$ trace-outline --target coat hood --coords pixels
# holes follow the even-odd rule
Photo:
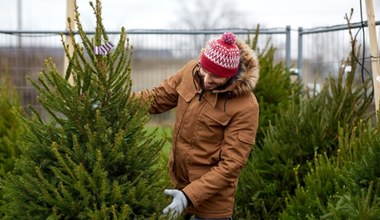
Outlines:
[[[259,63],[256,55],[254,51],[246,44],[241,42],[242,41],[237,41],[237,45],[240,51],[240,66],[237,74],[231,85],[227,89],[233,92],[234,94],[239,95],[245,94],[253,91],[259,79]]]

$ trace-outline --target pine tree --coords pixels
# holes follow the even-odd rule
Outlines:
[[[19,97],[17,92],[12,85],[9,77],[6,73],[4,78],[0,76],[0,179],[3,179],[8,172],[12,171],[14,167],[15,159],[19,157],[21,153],[18,144],[19,140],[23,134],[24,129],[23,128],[17,119],[15,111],[17,109],[21,109],[21,105],[19,101]],[[4,195],[0,190],[0,201]],[[0,219],[3,216],[0,210]]]
[[[19,115],[27,129],[23,142],[24,154],[17,162],[13,173],[2,182],[5,197],[1,207],[6,219],[138,219],[157,218],[162,207],[162,181],[159,181],[162,173],[158,165],[159,153],[163,145],[161,141],[156,141],[144,128],[148,120],[147,105],[133,98],[131,88],[130,68],[133,50],[123,27],[115,50],[105,55],[94,54],[94,47],[110,42],[102,22],[101,11],[101,1],[97,0],[96,5],[90,3],[96,17],[96,34],[91,40],[84,31],[80,21],[79,12],[75,1],[75,20],[81,41],[80,43],[75,40],[73,29],[69,31],[74,41],[74,51],[71,56],[68,52],[69,45],[62,41],[69,63],[64,77],[59,72],[51,59],[47,59],[37,82],[31,81],[39,93],[38,101],[49,114],[48,119],[43,119],[38,111],[32,108],[33,116]]]
[[[304,178],[304,185],[298,184],[294,194],[286,198],[286,207],[279,216],[279,219],[373,219],[377,219],[380,214],[380,201],[379,182],[380,172],[378,168],[380,164],[380,139],[378,126],[373,128],[371,124],[360,121],[353,130],[348,132],[342,128],[339,129],[339,150],[337,155],[329,158],[327,155],[316,155],[313,163],[309,163],[310,171]]]
[[[307,91],[299,103],[299,98],[294,97],[295,101],[289,102],[287,108],[283,109],[274,116],[274,123],[268,127],[264,133],[263,144],[262,148],[254,148],[251,155],[253,159],[249,161],[240,178],[236,211],[238,217],[250,216],[254,219],[278,219],[278,215],[286,208],[285,200],[287,196],[293,195],[298,185],[303,185],[305,177],[310,169],[309,162],[314,161],[315,154],[326,155],[330,158],[337,154],[339,149],[338,134],[338,128],[343,128],[346,132],[350,133],[359,121],[369,121],[373,113],[367,111],[372,102],[373,93],[367,92],[371,90],[371,81],[368,80],[359,85],[355,84],[355,72],[357,64],[354,58],[357,57],[355,44],[353,40],[351,55],[344,63],[351,66],[352,70],[346,74],[341,68],[337,78],[330,77],[326,79],[324,86],[320,92],[313,91],[311,96]]]
[[[263,143],[265,136],[265,132],[275,125],[277,115],[286,110],[291,106],[299,103],[302,92],[302,85],[299,79],[292,80],[290,71],[286,67],[284,62],[275,62],[275,56],[276,48],[274,48],[268,40],[266,47],[260,50],[257,46],[259,36],[259,26],[257,26],[255,36],[250,40],[249,36],[246,44],[249,44],[254,51],[259,51],[258,56],[260,67],[260,78],[254,92],[258,100],[260,107],[260,111],[259,128],[256,137],[256,143],[252,151],[263,148]],[[251,195],[257,191],[252,185],[253,181],[259,179],[257,173],[252,171],[254,168],[255,155],[254,157],[252,152],[250,158],[248,161],[245,168],[242,172],[236,196],[235,216],[245,219],[259,218],[255,216],[250,216],[250,209],[254,210],[246,204],[250,204],[257,205],[250,202],[256,199],[259,194]],[[254,209],[260,209],[261,204],[257,203],[259,207]]]
[[[255,35],[251,41],[248,37],[247,44],[255,51],[259,51],[258,58],[260,66],[260,78],[254,92],[258,100],[260,107],[260,112],[259,129],[256,136],[256,144],[260,149],[262,146],[262,141],[264,137],[264,131],[268,129],[269,126],[274,125],[276,115],[280,112],[287,109],[291,101],[294,101],[299,98],[302,92],[302,85],[300,79],[292,80],[291,77],[291,73],[282,61],[276,63],[275,58],[276,48],[272,45],[270,40],[268,40],[267,44],[260,52],[257,45],[259,36],[259,26],[257,26]]]
[[[17,143],[18,139],[21,137],[23,130],[22,126],[20,124],[17,120],[14,110],[21,108],[17,92],[12,86],[9,77],[6,73],[4,80],[0,76],[0,177],[4,177],[5,174],[13,169],[14,163],[15,158],[19,156],[20,152]]]

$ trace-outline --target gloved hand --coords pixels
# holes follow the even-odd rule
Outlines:
[[[166,207],[163,211],[163,214],[168,215],[169,215],[170,218],[175,218],[179,216],[184,210],[187,206],[188,204],[187,199],[183,192],[175,189],[165,189],[164,192],[164,194],[169,195],[173,197],[172,203]]]

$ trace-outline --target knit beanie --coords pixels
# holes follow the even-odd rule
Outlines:
[[[236,75],[238,68],[239,64],[240,56],[239,50],[236,44],[236,36],[230,32],[226,32],[218,39],[211,41],[209,45],[205,48],[203,52],[201,53],[200,62],[201,67],[205,69],[213,74],[223,77],[231,77]]]

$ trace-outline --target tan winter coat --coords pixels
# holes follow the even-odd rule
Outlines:
[[[171,179],[177,189],[181,189],[192,202],[186,211],[199,217],[208,218],[219,218],[232,216],[234,203],[234,196],[240,173],[247,160],[255,140],[259,115],[259,106],[253,91],[259,77],[259,64],[252,50],[246,45],[238,41],[237,44],[240,50],[240,67],[239,72],[232,83],[226,88],[213,91],[202,91],[200,79],[197,75],[198,61],[194,60],[189,62],[175,74],[167,79],[159,86],[151,90],[145,90],[138,95],[144,98],[153,97],[150,113],[154,114],[164,112],[176,107],[176,118],[173,135],[172,147],[169,162],[169,166]]]

